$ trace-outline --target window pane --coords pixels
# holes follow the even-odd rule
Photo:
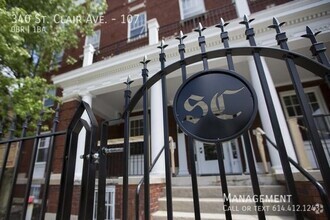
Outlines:
[[[292,117],[292,116],[296,116],[295,113],[295,112],[293,107],[287,107],[287,111],[289,116]]]
[[[203,0],[181,0],[182,5],[182,9],[183,17],[184,19],[190,17],[200,14],[204,12],[204,4]]]
[[[301,109],[300,106],[297,105],[294,107],[296,112],[296,116],[298,116],[302,115]]]
[[[287,96],[283,98],[284,100],[285,105],[287,106],[292,105],[291,101],[289,96]]]
[[[292,95],[291,97],[292,103],[293,104],[295,105],[298,104],[298,100],[296,95]]]
[[[37,162],[46,162],[47,160],[48,148],[43,148],[38,150]]]
[[[205,159],[206,161],[211,160],[216,160],[217,158],[216,146],[213,144],[204,144],[204,151]]]
[[[311,104],[312,109],[313,113],[314,113],[319,110],[319,105],[316,103],[312,103],[314,104]]]
[[[316,97],[314,93],[310,92],[311,93],[307,93],[307,95],[310,103],[311,102],[317,102]]]

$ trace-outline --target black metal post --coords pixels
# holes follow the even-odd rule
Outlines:
[[[149,220],[150,218],[150,183],[149,168],[150,162],[149,164],[150,159],[149,144],[149,124],[148,103],[148,90],[146,89],[144,90],[143,101],[143,123],[144,145],[144,218],[145,220]],[[146,58],[146,55],[141,63],[142,64],[143,64],[142,74],[143,80],[143,85],[145,85],[148,79],[148,73],[147,64],[151,61]]]
[[[251,146],[249,133],[247,132],[246,131],[243,135],[245,146],[248,163],[249,167],[251,180],[253,189],[253,192],[256,197],[255,201],[258,215],[259,220],[265,220],[265,213],[263,208],[263,204],[260,198],[261,193],[257,174],[253,156],[252,146]]]
[[[187,36],[182,33],[184,32],[180,31],[180,35],[175,39],[179,40],[178,50],[180,55],[181,67],[182,78],[182,82],[185,82],[187,78],[187,74],[185,60],[185,43],[184,45],[183,41]]]
[[[167,218],[168,220],[172,220],[173,218],[172,196],[171,170],[170,165],[170,160],[171,160],[170,156],[169,139],[168,118],[167,96],[166,74],[162,74],[161,78],[162,88],[162,99],[163,115],[164,137],[164,142],[165,150],[164,154],[165,158],[165,162],[166,184],[166,189],[167,211]],[[160,46],[157,48],[161,48],[161,53],[159,55],[159,60],[161,64],[161,70],[165,69],[166,54],[164,53],[164,49],[168,46],[162,41]]]
[[[192,189],[193,193],[194,209],[195,219],[197,220],[201,219],[199,198],[198,185],[196,168],[195,159],[195,154],[194,149],[195,147],[193,138],[189,137],[188,138],[188,149],[190,161],[191,173]],[[185,82],[187,78],[186,65],[184,60],[185,58],[185,54],[184,56],[185,50],[185,46],[183,42],[183,41],[187,36],[182,33],[184,32],[180,31],[180,35],[176,38],[179,42],[178,48],[179,50],[181,65],[182,80],[183,84]]]
[[[229,48],[229,38],[228,33],[224,28],[230,23],[224,22],[223,18],[221,18],[220,21],[221,22],[217,25],[215,26],[221,29],[221,32],[220,37],[224,45],[224,48]],[[232,55],[229,51],[228,53],[226,53],[227,62],[229,70],[235,71],[234,65],[233,58],[232,60]]]
[[[15,187],[18,174],[19,166],[20,161],[21,161],[23,145],[24,141],[20,141],[19,144],[17,151],[18,152],[18,156],[15,161],[13,175],[11,182],[10,188],[8,189],[9,191],[9,196],[6,209],[5,218],[5,219],[9,219],[12,205],[14,191],[14,187]],[[27,132],[28,124],[29,119],[27,117],[24,123],[21,134],[21,137],[25,137]]]
[[[8,142],[6,145],[4,154],[2,159],[2,163],[0,173],[0,191],[2,187],[3,178],[5,171],[8,158],[10,150],[11,142]],[[16,117],[14,117],[11,123],[11,125],[9,131],[9,140],[13,139],[16,127]]]
[[[23,202],[23,207],[22,211],[21,220],[25,220],[26,216],[27,209],[29,196],[30,196],[30,187],[31,189],[33,175],[36,157],[39,143],[39,138],[36,138],[34,141],[33,147],[31,155],[30,163],[27,178],[27,182],[25,190],[25,194]],[[36,136],[40,134],[42,125],[43,117],[44,112],[41,112],[39,122],[38,120],[36,132]]]
[[[250,142],[249,134],[244,132],[243,136],[245,144],[247,157],[250,171],[250,173],[252,184],[254,195],[256,195],[258,199],[257,198],[256,205],[259,219],[263,220],[264,218],[265,220],[265,214],[263,208],[258,208],[263,206],[262,202],[259,199],[261,194],[256,169],[253,158],[253,154]],[[229,41],[228,32],[224,31],[224,27],[228,25],[230,23],[225,23],[223,19],[221,17],[220,24],[215,27],[217,27],[221,29],[221,34],[220,36],[225,48],[229,48]],[[226,56],[227,60],[228,68],[233,71],[235,70],[233,61],[231,53],[227,53]]]
[[[45,171],[45,176],[44,191],[42,197],[42,201],[40,213],[39,218],[39,220],[41,220],[45,219],[45,214],[47,209],[48,199],[49,185],[51,174],[52,163],[53,159],[55,142],[55,136],[51,136],[49,148],[47,157],[47,161]],[[53,120],[53,125],[51,131],[51,133],[55,133],[56,132],[59,121],[59,105],[58,105],[55,111],[55,116]]]
[[[329,164],[325,155],[323,148],[313,116],[308,100],[305,94],[303,86],[299,77],[298,71],[292,57],[285,57],[285,59],[294,88],[297,94],[297,96],[303,115],[303,119],[308,130],[315,154],[317,158],[320,169],[326,188],[327,192],[330,193],[330,179]],[[319,62],[326,62],[323,64],[327,65],[329,64],[327,58],[322,51],[326,48],[320,44],[317,44],[315,37],[311,30],[307,26],[307,32],[306,37],[310,38],[313,44],[314,51],[313,55],[318,57]],[[281,48],[282,49],[289,50],[286,33],[281,31],[280,27],[285,23],[279,23],[277,19],[273,17],[273,25],[268,27],[273,28],[277,31],[276,39]]]
[[[56,220],[66,220],[70,219],[72,201],[72,197],[74,181],[74,176],[76,159],[77,149],[78,137],[83,125],[83,121],[81,117],[85,109],[82,101],[76,111],[67,129],[67,132],[63,157],[63,161],[60,187]]]
[[[197,175],[195,161],[195,146],[194,141],[192,137],[188,136],[188,149],[190,162],[191,174],[192,188],[193,196],[194,208],[195,220],[200,220],[201,218],[200,210],[199,195],[198,188]]]
[[[84,126],[86,130],[86,138],[84,154],[83,168],[83,172],[81,184],[81,192],[79,209],[79,213],[78,220],[93,219],[93,211],[92,207],[94,206],[95,182],[96,168],[96,164],[99,160],[99,154],[97,151],[97,138],[96,136],[98,125],[91,108],[88,103],[84,103],[85,109],[88,116],[88,122],[84,121]]]
[[[128,185],[129,165],[130,144],[129,142],[130,130],[129,111],[125,111],[124,120],[125,120],[124,129],[124,154],[123,175],[123,191],[122,212],[122,218],[123,220],[127,220],[128,215]],[[128,77],[126,82],[124,83],[128,86],[127,87],[125,91],[125,108],[127,108],[130,102],[131,93],[130,86],[130,85],[133,81]]]
[[[292,201],[295,206],[299,204],[293,176],[289,162],[281,130],[279,123],[277,119],[276,108],[275,110],[274,104],[272,100],[270,91],[261,60],[261,57],[258,51],[254,51],[253,55],[259,77],[264,95],[270,118],[273,128],[275,138],[279,148],[279,155],[283,169],[284,174],[286,181],[287,188],[292,197]],[[249,23],[253,21],[254,19],[249,20],[245,14],[243,21],[239,23],[246,26],[246,31],[245,33],[249,42],[251,46],[257,46],[254,38],[254,30],[250,27]],[[297,219],[303,219],[302,213],[296,209],[295,211],[295,215]]]
[[[310,51],[312,52],[313,56],[316,56],[319,62],[329,67],[330,65],[329,61],[325,52],[326,50],[324,43],[318,42],[317,41],[316,36],[320,33],[322,33],[319,31],[314,34],[310,27],[307,26],[306,29],[306,34],[301,37],[309,38],[312,44]]]
[[[201,49],[201,53],[202,57],[204,70],[208,70],[209,69],[207,60],[207,56],[205,46],[206,42],[205,41],[205,36],[202,36],[202,32],[207,28],[203,27],[201,23],[199,23],[198,27],[193,31],[195,31],[199,33],[199,37],[198,39],[199,45]]]
[[[100,150],[101,148],[99,163],[99,167],[98,186],[98,190],[97,211],[97,219],[99,220],[103,220],[106,218],[105,211],[105,202],[106,186],[106,182],[107,162],[107,156],[102,149],[106,149],[107,145],[108,135],[108,127],[109,125],[107,121],[104,121],[102,124]]]
[[[219,143],[216,143],[217,156],[219,169],[221,182],[221,186],[224,199],[224,205],[223,207],[225,212],[226,220],[231,220],[232,218],[230,207],[229,194],[227,185],[225,169],[224,160],[223,147],[221,142],[217,142]]]

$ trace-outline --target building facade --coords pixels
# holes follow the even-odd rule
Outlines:
[[[159,55],[160,51],[158,47],[163,39],[168,46],[165,49],[167,66],[181,59],[178,50],[180,31],[187,36],[184,40],[186,58],[202,52],[197,40],[199,32],[193,31],[201,24],[206,28],[202,33],[205,38],[207,51],[224,48],[220,35],[222,30],[215,26],[223,20],[229,23],[225,28],[229,35],[230,47],[239,47],[250,46],[246,38],[244,25],[239,24],[245,15],[255,19],[250,25],[255,29],[257,46],[278,48],[274,30],[267,27],[273,24],[273,17],[286,24],[281,27],[286,33],[290,50],[315,60],[311,53],[309,40],[300,36],[306,34],[306,25],[315,33],[321,31],[317,36],[318,42],[323,42],[326,47],[330,48],[330,3],[325,0],[306,0],[298,1],[278,0],[274,1],[242,0],[227,0],[223,1],[209,0],[173,0],[169,1],[151,0],[108,1],[108,8],[104,16],[104,21],[95,25],[95,31],[92,36],[82,37],[78,48],[65,51],[59,56],[58,71],[51,73],[53,83],[59,87],[57,94],[62,97],[63,103],[60,113],[59,130],[66,129],[80,101],[84,101],[90,105],[99,122],[115,120],[122,117],[125,105],[124,95],[126,87],[125,83],[128,77],[134,81],[131,85],[132,97],[143,84],[141,72],[142,67],[141,62],[147,55],[149,79],[160,70]],[[302,111],[289,75],[281,60],[270,58],[261,58],[282,133],[288,155],[320,179],[317,161],[302,116]],[[168,118],[171,153],[171,170],[177,184],[191,174],[191,162],[188,155],[189,148],[194,148],[196,169],[198,176],[219,176],[217,153],[213,144],[196,141],[190,146],[186,136],[177,125],[173,114],[173,103],[176,92],[182,83],[181,72],[177,70],[167,76]],[[262,137],[263,131],[274,143],[276,139],[259,79],[256,74],[257,70],[252,56],[235,56],[234,60],[235,70],[252,84],[258,99],[258,112],[250,131],[250,136],[258,175],[271,175],[279,182],[283,181],[283,170],[278,152]],[[124,143],[124,123],[110,123],[108,147],[119,150],[108,155],[108,161],[106,197],[106,219],[120,219],[122,215],[123,154],[121,150]],[[300,68],[299,75],[321,137],[325,154],[330,162],[330,93],[329,84],[314,73]],[[129,193],[129,206],[132,211],[134,204],[133,197],[136,186],[143,174],[143,123],[143,103],[139,100],[130,117]],[[162,93],[161,84],[158,82],[150,88],[149,122],[150,128],[150,165],[164,144]],[[249,169],[243,136],[223,143],[225,172],[228,176],[243,176],[249,173]],[[46,218],[55,218],[63,162],[64,138],[57,138],[52,168],[51,184]],[[165,183],[165,158],[162,154],[151,172],[151,199],[150,207],[152,212],[159,211],[161,206],[158,199],[162,196]],[[82,131],[79,136],[72,208],[72,216],[78,213],[83,163],[79,156],[84,155],[84,142],[85,132]],[[48,138],[40,140],[34,178],[41,179],[45,166],[44,158],[47,153]],[[225,58],[208,59],[209,69],[228,69]],[[315,191],[312,186],[297,174],[296,182],[298,192]],[[188,77],[203,70],[203,62],[198,62],[187,66]],[[32,192],[38,198],[38,193],[42,188],[42,184],[34,184]],[[63,61],[70,55],[78,61],[70,66]],[[315,202],[313,196],[307,196],[299,200],[303,203]],[[129,220],[134,218],[134,212],[129,210]],[[318,219],[315,214],[307,213],[310,218]],[[293,168],[294,174],[299,172]],[[95,192],[96,198],[98,193],[96,188]]]

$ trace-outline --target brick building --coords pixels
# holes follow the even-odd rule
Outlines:
[[[59,131],[66,129],[80,101],[85,101],[90,105],[99,122],[116,119],[123,115],[125,82],[129,75],[134,81],[131,85],[132,95],[142,86],[141,63],[145,55],[152,61],[148,64],[149,78],[160,70],[158,45],[162,39],[168,44],[166,66],[180,59],[177,37],[181,30],[188,37],[184,39],[186,57],[201,53],[197,43],[198,33],[193,31],[201,23],[206,29],[202,32],[206,39],[206,51],[222,48],[219,28],[215,27],[222,18],[231,24],[226,26],[231,47],[248,46],[249,42],[245,38],[245,27],[239,24],[244,14],[255,19],[251,24],[256,33],[257,46],[278,47],[275,37],[275,31],[267,27],[272,24],[274,15],[281,22],[287,22],[282,28],[287,33],[290,50],[311,58],[309,39],[299,37],[305,33],[307,25],[315,32],[322,31],[316,38],[329,48],[330,44],[329,2],[324,0],[305,0],[299,1],[277,0],[273,1],[259,0],[172,0],[168,1],[154,0],[117,0],[108,2],[108,8],[104,16],[104,21],[95,25],[95,33],[91,36],[82,37],[78,48],[68,50],[59,55],[59,70],[52,73],[52,82],[59,87],[57,93],[64,100],[60,113]],[[288,155],[318,179],[322,181],[311,143],[306,131],[298,101],[288,73],[282,70],[284,63],[272,58],[262,58],[267,78]],[[181,83],[181,74],[177,71],[167,77],[168,89],[168,103],[170,144],[173,149],[171,157],[172,161],[173,185],[178,194],[189,184],[191,167],[188,155],[189,148],[195,148],[195,162],[201,188],[213,187],[219,185],[219,170],[215,148],[212,144],[195,141],[194,146],[189,146],[184,133],[178,128],[173,115],[173,101],[176,92]],[[259,82],[255,74],[256,68],[251,56],[239,56],[234,59],[235,69],[253,85],[258,97],[258,113],[250,131],[257,171],[266,193],[285,194],[283,172],[278,152],[257,132],[259,126],[273,142],[275,137]],[[330,89],[326,82],[314,74],[304,69],[299,70],[300,76],[322,138],[325,153],[329,162],[330,128]],[[129,163],[129,219],[134,219],[134,191],[143,174],[143,133],[142,102],[139,102],[133,111],[130,120],[130,129],[131,141]],[[120,219],[122,215],[122,200],[123,152],[108,154],[106,201],[107,219]],[[223,143],[225,171],[234,188],[243,188],[249,186],[249,171],[243,138],[239,138]],[[164,144],[162,126],[162,91],[159,83],[150,88],[150,125],[151,163]],[[162,155],[151,172],[151,211],[154,219],[164,219],[165,207],[164,195],[165,177],[164,155]],[[56,141],[46,218],[53,219],[56,215],[62,168],[65,137],[58,137]],[[71,210],[71,216],[78,216],[82,171],[83,167],[80,155],[84,154],[84,132],[82,131],[78,142],[74,189]],[[315,204],[320,202],[320,198],[315,198],[315,188],[294,169],[295,179],[301,204]],[[49,139],[45,137],[39,145],[37,161],[34,173],[35,182],[32,192],[37,198],[43,186],[37,180],[42,178],[46,164],[41,155],[46,151]],[[124,124],[120,123],[110,126],[108,148],[122,148],[124,141]],[[212,203],[205,202],[204,206],[210,206],[201,211],[212,219],[223,219],[223,213],[214,211]],[[175,218],[189,219],[193,212],[188,208],[176,208],[174,214]],[[177,195],[174,205],[187,207],[192,206],[192,201],[185,195]],[[228,68],[224,58],[209,60],[210,68]],[[202,62],[187,66],[188,77],[202,70]],[[314,212],[305,212],[310,219],[326,219],[324,214],[319,215]],[[68,55],[78,60],[75,64],[69,65],[63,62]],[[292,213],[287,212],[279,213],[270,211],[269,216],[287,216],[292,217]],[[242,218],[257,214],[242,211],[237,213]],[[37,208],[38,198],[35,203]]]

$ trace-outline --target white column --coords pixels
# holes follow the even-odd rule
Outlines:
[[[187,163],[187,156],[186,149],[185,136],[183,132],[181,130],[180,134],[178,131],[177,135],[178,143],[179,168],[178,175],[181,176],[189,175],[189,173]]]
[[[151,88],[150,103],[151,101],[151,143],[152,161],[154,161],[156,156],[164,145],[164,129],[162,99],[162,92],[161,81],[156,82]],[[151,173],[153,175],[161,176],[165,176],[165,164],[164,151],[158,160]]]
[[[294,149],[290,135],[280,103],[276,90],[267,65],[263,57],[261,58],[265,74],[270,91],[272,100],[274,104],[276,111],[277,119],[280,125],[283,138],[288,156],[290,156],[293,160],[297,161],[296,155]],[[258,97],[258,108],[263,128],[267,136],[275,143],[276,143],[274,134],[268,111],[261,85],[255,63],[253,58],[249,58],[249,63],[248,61],[249,66],[252,84],[255,90]],[[282,168],[280,160],[278,151],[274,147],[267,143],[269,153],[272,164],[272,168],[275,173],[282,173]]]
[[[247,0],[235,0],[235,6],[237,14],[238,17],[240,18],[244,16],[245,15],[249,15],[251,14],[250,11]]]
[[[77,152],[75,170],[75,180],[81,180],[82,176],[83,166],[83,159],[80,158],[81,155],[84,155],[85,145],[86,132],[85,128],[82,128],[81,132],[80,132],[78,137]],[[89,104],[91,108],[92,104],[92,97],[93,97],[90,93],[86,93],[82,95],[81,96],[83,101]],[[85,120],[90,124],[90,121],[86,111],[85,110],[81,118]]]
[[[149,41],[149,45],[151,45],[158,44],[159,40],[159,33],[158,35],[159,26],[158,22],[156,18],[154,18],[152,19],[147,21],[148,29]]]
[[[83,63],[83,67],[90,65],[93,63],[93,58],[95,50],[93,46],[91,45],[93,44],[89,44],[84,46]]]

